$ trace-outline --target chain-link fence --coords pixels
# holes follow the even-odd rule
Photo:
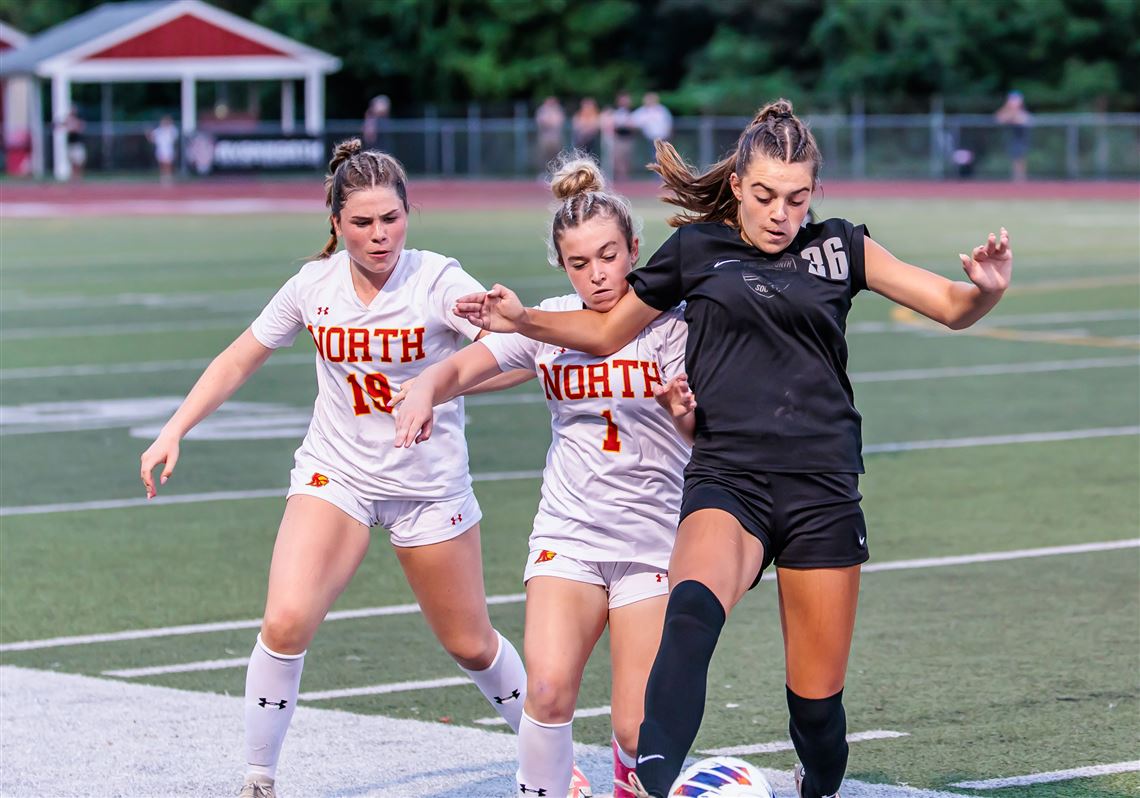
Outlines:
[[[831,179],[1000,179],[1010,176],[1012,131],[987,115],[826,115],[806,117],[819,142],[825,160],[824,177]],[[483,117],[473,111],[465,117],[432,117],[384,120],[372,145],[396,154],[414,176],[531,178],[543,171],[534,120],[521,112],[506,118]],[[1076,179],[1135,179],[1140,177],[1140,114],[1080,114],[1036,114],[1028,131],[1027,171],[1031,178]],[[360,120],[331,120],[320,135],[284,134],[279,125],[263,123],[230,130],[201,130],[182,141],[179,166],[185,175],[225,171],[256,171],[272,169],[322,170],[335,142],[362,134]],[[90,124],[83,135],[89,172],[132,172],[155,168],[153,148],[146,135],[151,126],[137,123]],[[748,118],[702,116],[675,119],[672,141],[686,158],[704,167],[730,151]],[[637,135],[632,154],[633,175],[648,175],[640,166],[652,159],[652,143]],[[613,140],[601,135],[597,154],[605,167],[612,168]],[[44,141],[45,164],[51,164],[51,140]],[[571,133],[567,124],[562,140],[568,147]]]

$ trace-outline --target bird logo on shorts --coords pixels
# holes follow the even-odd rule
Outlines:
[[[327,485],[329,481],[328,477],[317,472],[314,472],[308,486],[318,487],[323,487]]]
[[[548,562],[552,560],[556,557],[556,553],[548,550],[543,549],[534,562],[537,564]]]

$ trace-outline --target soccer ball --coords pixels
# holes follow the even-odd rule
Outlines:
[[[744,760],[732,757],[721,756],[700,760],[682,772],[668,792],[669,798],[773,798],[773,791],[767,780],[757,768]]]

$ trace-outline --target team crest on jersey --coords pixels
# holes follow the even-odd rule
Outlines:
[[[797,272],[796,262],[792,256],[786,253],[775,262],[755,262],[749,264],[749,269],[742,271],[742,276],[745,283],[752,291],[762,298],[769,299],[783,292],[792,282],[786,275]]]
[[[327,485],[329,481],[328,477],[320,473],[314,472],[310,481],[307,485],[315,487],[323,487]]]
[[[556,553],[548,550],[543,549],[539,554],[534,562],[536,564],[548,562],[552,560],[556,557]]]

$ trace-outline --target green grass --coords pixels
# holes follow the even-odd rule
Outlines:
[[[1134,759],[1140,732],[1140,550],[1117,551],[866,574],[846,694],[849,730],[893,729],[909,737],[853,744],[850,775],[867,781],[939,788],[958,782]],[[32,379],[2,374],[8,369],[209,359],[237,334],[325,237],[320,218],[269,216],[4,221],[0,246],[0,435],[0,506],[141,498],[136,459],[148,441],[141,427],[163,423],[162,414],[90,426],[107,402],[184,396],[201,369],[191,364],[159,371]],[[859,296],[849,322],[852,373],[1109,358],[1135,358],[1140,341],[1140,226],[1132,203],[832,201],[824,197],[822,212],[866,222],[879,241],[903,258],[956,277],[957,257],[1001,223],[1011,230],[1016,254],[1015,286],[990,319],[1004,331],[1066,331],[1067,343],[916,331],[859,332],[859,323],[890,320],[891,304],[872,295]],[[257,617],[262,609],[269,556],[282,505],[278,498],[3,517],[0,523],[1,642]],[[873,563],[1135,538],[1140,528],[1140,441],[1126,436],[868,455],[863,487]],[[1140,369],[1133,365],[1035,373],[855,382],[867,444],[1135,426],[1140,423]],[[750,594],[730,619],[713,664],[699,749],[786,739],[782,657],[774,588],[767,581]],[[545,265],[542,210],[413,215],[410,244],[454,255],[480,280],[512,285],[527,302],[568,290],[562,275]],[[456,669],[415,614],[325,623],[306,663],[305,691],[456,675]],[[4,664],[81,673],[247,655],[254,632],[236,631],[4,653]],[[297,438],[186,442],[168,494],[284,487]],[[550,420],[543,404],[469,405],[468,438],[474,472],[541,469]],[[484,513],[484,566],[489,594],[517,594],[539,481],[478,482]],[[470,723],[491,713],[474,689],[449,688],[321,702],[346,711]],[[336,609],[400,604],[413,600],[382,532],[376,532],[372,550]],[[315,394],[312,364],[271,361],[234,399],[306,410]],[[1136,773],[993,792],[1002,798],[1128,795],[1140,790]],[[158,676],[144,681],[194,690],[241,693],[245,672],[236,669]],[[579,707],[608,704],[609,669],[604,643],[586,671]],[[520,642],[524,606],[508,603],[491,609],[496,626]],[[643,205],[647,254],[668,235],[663,208]],[[1121,311],[1112,319],[1028,323],[1009,316]],[[606,745],[609,719],[596,716],[575,723],[576,739]],[[9,420],[18,406],[45,404],[37,413],[48,431],[28,432]],[[752,756],[765,767],[791,767],[794,753]],[[170,324],[170,331],[116,332],[105,327]],[[51,419],[61,409],[81,411],[71,429]],[[311,343],[299,337],[292,354],[311,353]]]

